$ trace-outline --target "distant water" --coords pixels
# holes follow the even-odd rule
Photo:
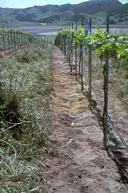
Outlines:
[[[59,26],[26,26],[24,27],[20,27],[24,30],[30,32],[34,34],[41,35],[54,35],[63,27]]]
[[[52,35],[56,35],[57,33],[57,31],[52,31],[50,32],[44,32],[37,34],[39,35],[43,35],[41,36],[45,35],[49,35],[48,36]]]
[[[47,26],[30,26],[20,27],[26,31],[30,32],[34,34],[41,35],[54,35],[63,27],[61,26],[49,26],[45,25]],[[128,34],[128,27],[124,28],[125,27],[111,27],[110,30],[110,32],[115,33],[125,33],[127,32]],[[104,27],[100,27],[102,26],[98,27],[96,26],[92,28],[92,33],[94,33],[96,29],[100,28],[106,30],[106,28]]]

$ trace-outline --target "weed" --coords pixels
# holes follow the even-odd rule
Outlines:
[[[50,62],[51,58],[51,47],[46,45],[47,44],[42,43],[42,45],[32,45],[29,49],[18,51],[17,54],[10,59],[2,60],[0,62],[0,76],[1,74],[0,83],[0,154],[1,158],[0,165],[1,169],[0,173],[1,189],[2,193],[33,192],[40,192],[42,185],[39,183],[42,178],[41,170],[37,161],[40,157],[40,153],[45,152],[45,147],[47,143],[46,139],[47,134],[47,130],[49,126],[49,99],[48,97],[51,86]],[[48,56],[48,50],[50,54]]]

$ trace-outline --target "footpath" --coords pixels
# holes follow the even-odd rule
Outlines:
[[[95,117],[89,109],[88,104],[89,106],[88,99],[82,94],[80,85],[70,73],[69,67],[61,51],[56,47],[54,48],[53,71],[53,81],[54,79],[53,91],[51,95],[52,116],[52,125],[50,138],[55,148],[54,153],[47,156],[46,181],[46,193],[127,193],[128,190],[121,180],[116,164],[108,157],[107,153],[104,149],[103,144],[103,135],[101,130]]]

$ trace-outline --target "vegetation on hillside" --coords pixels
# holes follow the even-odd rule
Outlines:
[[[13,23],[15,24],[19,24],[23,22],[27,22],[32,23],[32,22],[37,23],[47,23],[51,24],[52,23],[56,23],[60,24],[71,21],[79,21],[80,17],[83,16],[85,17],[90,15],[96,17],[96,16],[101,18],[101,20],[96,23],[100,24],[104,24],[105,20],[106,14],[108,14],[112,15],[111,24],[121,23],[128,20],[128,4],[123,5],[120,1],[116,0],[92,0],[77,4],[52,5],[38,6],[30,7],[32,8],[20,9],[10,9],[0,8],[0,18],[5,19],[9,22],[9,24]]]

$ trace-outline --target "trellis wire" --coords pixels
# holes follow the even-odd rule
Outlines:
[[[93,110],[94,107],[99,113],[99,109],[97,106],[98,102],[96,97],[95,101],[92,96],[94,91],[92,85],[92,50],[91,46],[88,46],[88,53],[86,49],[86,51],[88,54],[88,83],[84,83],[83,79],[84,79],[83,67],[84,63],[83,60],[83,56],[85,48],[81,44],[80,46],[76,45],[75,44],[74,53],[74,62],[72,57],[72,64],[71,61],[71,56],[73,52],[72,47],[73,39],[71,42],[70,39],[72,37],[68,37],[70,38],[64,41],[68,44],[64,46],[66,49],[68,48],[69,50],[65,50],[64,54],[68,55],[68,61],[70,69],[71,74],[74,74],[76,76],[76,80],[80,81],[81,87],[81,89],[84,93],[84,84],[88,84],[89,85],[88,90],[87,97],[88,95],[90,109]],[[101,103],[102,109],[100,115],[102,121],[103,135],[103,141],[105,149],[109,152],[109,150],[113,151],[109,142],[109,141],[111,137],[111,130],[113,134],[116,133],[116,134],[120,140],[123,146],[123,150],[125,148],[126,155],[123,155],[123,159],[120,156],[118,164],[119,162],[119,168],[120,166],[120,161],[126,158],[126,163],[128,163],[128,144],[116,127],[110,116],[108,112],[108,107],[109,103],[108,100],[109,96],[108,94],[109,88],[108,90],[109,78],[109,55],[110,54],[106,53],[105,62],[103,69],[104,87],[103,85],[104,97],[104,103],[102,107]],[[55,44],[60,47],[63,52],[64,49],[61,36],[57,43]],[[107,16],[106,23],[106,33],[109,34],[109,16]],[[89,24],[88,29],[90,34],[92,31],[92,18],[89,19]],[[78,26],[78,22],[75,27],[76,30]],[[115,150],[120,152],[121,148]],[[113,142],[117,140],[115,135],[115,138]],[[83,20],[82,22],[81,26],[82,24],[83,26]],[[73,73],[73,68],[75,72]],[[117,158],[114,159],[117,161]],[[84,32],[87,33],[87,32],[88,31]],[[125,173],[127,173],[126,170]],[[71,24],[70,27],[71,29]],[[75,66],[74,68],[72,67]],[[125,164],[124,167],[125,169]]]

